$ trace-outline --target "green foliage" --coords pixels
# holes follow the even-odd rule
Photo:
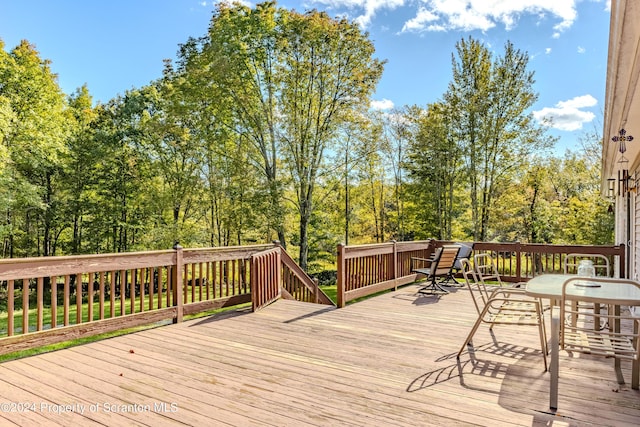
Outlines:
[[[56,76],[51,72],[48,61],[40,59],[38,52],[26,40],[7,54],[3,49],[0,56],[0,106],[3,143],[9,158],[8,164],[11,171],[11,179],[9,183],[9,197],[3,202],[7,207],[3,228],[3,256],[54,255],[57,236],[64,226],[57,211],[60,203],[59,182],[63,156],[66,150],[65,142],[68,135],[68,123],[64,112],[65,100],[57,84]]]
[[[301,13],[277,7],[273,1],[251,7],[219,3],[204,37],[187,39],[179,48],[177,62],[166,61],[163,75],[147,86],[130,90],[104,104],[95,105],[86,86],[65,98],[47,61],[26,41],[7,53],[0,40],[0,232],[4,257],[13,257],[165,249],[179,241],[184,247],[236,245],[277,240],[299,249],[298,262],[313,273],[333,268],[336,245],[430,238],[466,240],[476,239],[552,243],[604,244],[613,242],[613,216],[607,212],[608,203],[599,197],[601,137],[595,132],[585,134],[581,148],[559,157],[544,156],[553,141],[532,121],[529,110],[537,96],[527,54],[507,43],[499,56],[475,39],[461,39],[452,58],[452,80],[442,99],[425,107],[407,106],[387,114],[369,111],[370,98],[382,74],[384,62],[375,58],[374,43],[355,23],[316,11]]]

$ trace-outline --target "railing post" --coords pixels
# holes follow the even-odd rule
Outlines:
[[[345,303],[345,287],[346,283],[345,258],[344,259],[345,251],[345,243],[339,243],[337,250],[337,307],[340,308],[344,307]]]
[[[395,286],[394,287],[394,291],[397,291],[398,287],[397,282],[398,262],[397,241],[393,239],[393,269],[392,274]]]
[[[626,252],[627,248],[625,244],[620,244],[619,246],[620,250],[619,257],[619,277],[622,278],[627,278],[627,270],[626,263],[627,257]]]
[[[252,308],[252,312],[255,312],[258,305],[258,299],[257,278],[258,274],[257,269],[256,255],[251,253],[250,258],[250,288]]]
[[[275,264],[276,271],[271,273],[276,273],[276,280],[279,291],[278,292],[280,298],[282,293],[282,289],[284,288],[284,284],[282,280],[283,274],[282,250],[284,249],[280,241],[276,239],[272,241],[275,247],[279,249],[276,256],[276,266]]]
[[[520,282],[523,281],[521,267],[522,269],[521,256],[521,246],[520,242],[516,242],[515,247],[516,251],[516,282]]]
[[[282,258],[281,256],[282,248],[278,241],[276,256],[275,265],[276,272],[270,272],[275,273],[275,277],[276,285],[278,289],[278,297],[281,298],[282,296],[283,283],[282,280]]]
[[[315,286],[314,289],[314,303],[318,304],[319,302],[319,279],[317,278],[313,278],[313,282]]]
[[[176,316],[174,319],[173,323],[179,323],[183,321],[183,315],[184,311],[183,302],[183,295],[182,288],[184,284],[182,279],[183,275],[183,248],[177,241],[173,247],[175,251],[175,266],[172,272],[172,281],[174,285],[173,290],[173,304],[176,308]]]

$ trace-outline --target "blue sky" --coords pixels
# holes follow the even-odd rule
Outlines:
[[[529,69],[534,71],[539,99],[531,112],[538,119],[549,116],[554,124],[549,133],[560,138],[557,151],[576,147],[577,138],[595,128],[601,133],[607,60],[610,0],[306,0],[298,1],[280,0],[278,5],[302,11],[312,8],[326,11],[333,16],[345,16],[356,21],[368,32],[376,47],[376,57],[388,61],[374,97],[373,107],[383,109],[413,104],[423,106],[441,99],[451,78],[451,57],[457,41],[469,35],[484,42],[495,54],[501,54],[507,40],[530,55]],[[42,58],[50,60],[63,91],[69,94],[86,82],[96,102],[105,102],[129,89],[142,86],[160,77],[164,58],[174,58],[179,44],[205,34],[216,2],[209,0],[115,0],[108,1],[42,0],[20,1],[0,0],[0,37],[9,51],[24,38],[35,45]],[[256,2],[242,1],[250,6]]]

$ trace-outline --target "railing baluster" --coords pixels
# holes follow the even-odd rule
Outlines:
[[[70,308],[70,275],[64,275],[63,308],[63,318],[64,316],[63,322],[64,326],[69,326]]]
[[[8,317],[7,324],[7,332],[8,336],[13,336],[15,327],[14,324],[14,303],[15,299],[14,284],[14,279],[10,279],[8,282],[8,289],[7,312]]]
[[[30,284],[30,280],[22,278],[22,283],[22,327],[22,334],[29,332],[29,302]]]
[[[51,294],[51,303],[50,307],[51,313],[51,328],[54,329],[57,327],[57,291],[58,293],[57,286],[57,276],[50,276],[51,286],[50,290]]]
[[[139,312],[141,312],[145,311],[145,278],[144,274],[146,273],[146,269],[144,268],[140,268],[139,270],[138,279],[139,285],[138,283],[139,289]]]
[[[154,309],[154,301],[156,293],[155,287],[156,267],[145,268],[145,274],[148,279],[149,280],[145,280],[145,286],[148,286],[148,297],[147,310],[150,311]]]
[[[36,330],[39,331],[43,330],[43,319],[44,303],[43,299],[44,295],[44,278],[40,276],[37,280],[37,291],[36,289],[37,297],[37,321]]]
[[[75,275],[75,281],[76,303],[76,324],[82,323],[82,292],[83,294],[82,285],[82,281],[83,275],[80,273]]]
[[[114,318],[115,316],[116,300],[115,301],[116,291],[116,273],[115,271],[111,271],[109,272],[110,282],[110,318]]]
[[[126,270],[120,270],[120,285],[119,283],[120,289],[120,316],[124,316],[126,313],[126,286],[127,274]]]
[[[105,292],[105,272],[101,271],[99,274],[99,317],[98,315],[99,320],[103,320],[105,318],[104,314],[105,306],[105,300],[104,296]]]
[[[87,316],[87,322],[94,320],[94,312],[93,305],[94,301],[93,278],[94,277],[93,273],[89,273],[88,276],[87,302],[88,303],[87,307],[88,311]]]

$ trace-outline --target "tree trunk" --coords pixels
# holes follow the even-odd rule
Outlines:
[[[307,271],[308,265],[308,255],[309,251],[308,240],[308,227],[310,220],[310,215],[311,211],[310,206],[310,202],[306,200],[302,200],[300,208],[300,229],[299,227],[300,235],[299,260],[299,264],[301,268],[305,271]]]

